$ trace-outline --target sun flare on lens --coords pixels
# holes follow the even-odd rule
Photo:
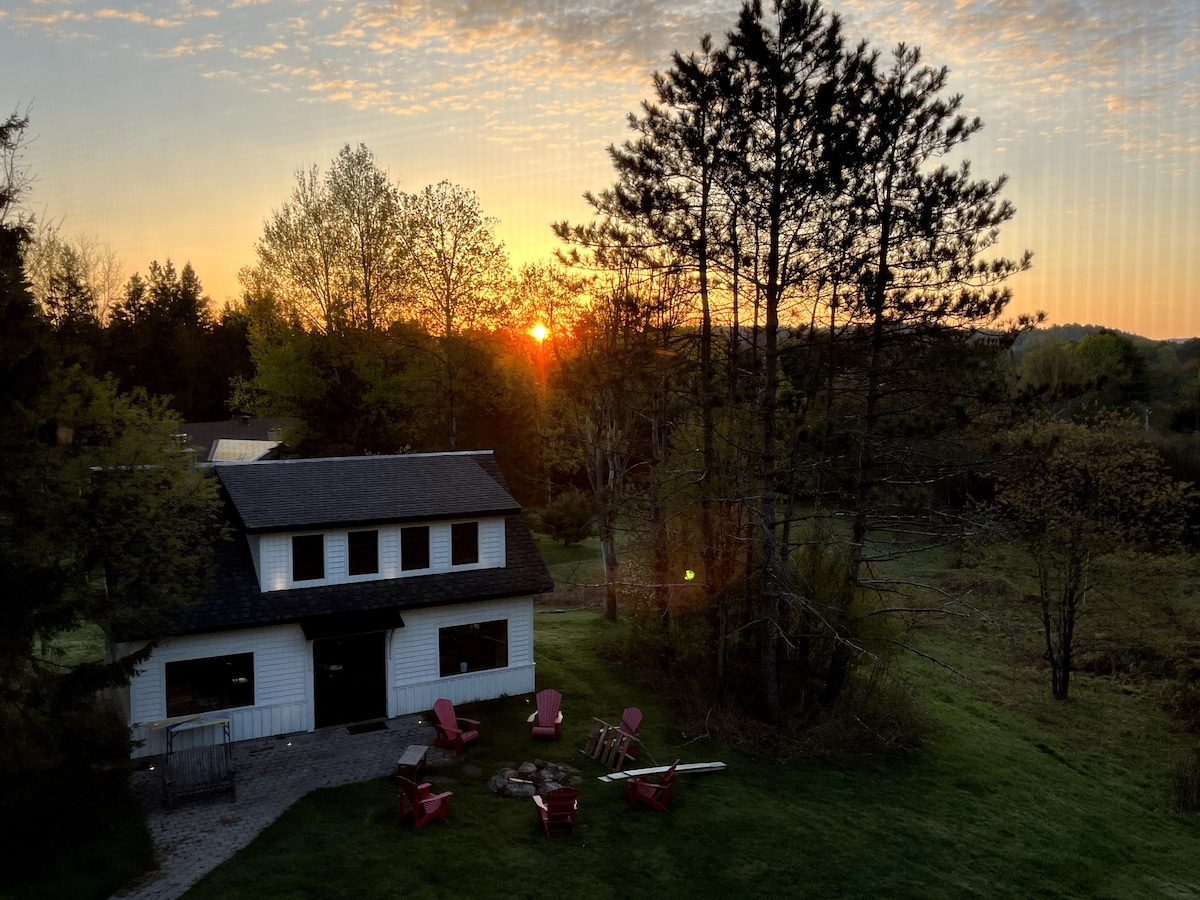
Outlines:
[[[549,333],[548,327],[540,323],[529,329],[529,333],[539,344],[543,342]]]

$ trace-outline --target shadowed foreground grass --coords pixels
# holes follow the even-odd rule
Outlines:
[[[599,641],[619,639],[620,630],[587,611],[538,615],[538,682],[562,690],[566,717],[560,742],[534,744],[523,722],[530,698],[518,697],[468,707],[463,713],[483,719],[480,741],[457,764],[436,773],[454,793],[449,821],[414,832],[395,825],[395,791],[389,780],[315,792],[298,803],[252,844],[197,885],[187,898],[540,897],[716,896],[909,897],[1200,897],[1200,821],[1159,811],[1161,798],[1105,769],[1063,755],[1027,719],[967,684],[937,673],[916,676],[941,732],[926,748],[906,756],[842,765],[749,758],[708,743],[684,743],[662,707],[595,654]],[[601,767],[579,754],[592,715],[611,718],[631,703],[643,707],[646,748],[658,762],[725,760],[728,772],[681,777],[676,806],[666,815],[626,807],[622,786],[598,783]],[[537,756],[568,761],[584,773],[577,836],[546,839],[536,826],[531,801],[494,799],[484,783],[500,765]]]

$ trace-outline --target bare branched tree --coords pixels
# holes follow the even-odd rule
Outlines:
[[[24,112],[16,108],[0,125],[0,227],[22,224],[28,216],[20,204],[35,179],[24,160],[24,155],[30,140],[27,132],[30,122],[28,105]]]

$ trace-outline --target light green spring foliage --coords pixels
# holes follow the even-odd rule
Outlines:
[[[1098,561],[1119,551],[1172,552],[1180,549],[1193,497],[1192,485],[1172,480],[1156,450],[1140,441],[1136,431],[1114,414],[1104,413],[1091,422],[1055,421],[1028,424],[1011,436],[1013,458],[999,479],[997,497],[992,511],[1011,539],[1027,553],[1036,583],[1029,607],[1041,625],[1055,698],[1066,699],[1081,640],[1081,622],[1091,610]]]

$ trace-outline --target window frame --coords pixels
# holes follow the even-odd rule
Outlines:
[[[379,555],[379,529],[362,529],[347,531],[347,573],[348,577],[376,576],[380,574]],[[355,537],[361,537],[372,534],[373,538],[370,543],[369,557],[372,564],[372,568],[355,571]],[[365,541],[360,539],[359,553],[363,553]]]
[[[432,566],[431,545],[431,530],[429,525],[414,525],[412,526],[402,526],[400,530],[400,564],[401,572],[413,572],[429,570]],[[409,565],[410,552],[406,552],[406,534],[413,535],[419,532],[424,532],[423,553],[424,565]]]
[[[254,651],[166,661],[163,667],[163,684],[165,715],[169,718],[251,707],[255,705],[256,687]],[[210,692],[215,686],[218,692],[210,695],[218,699],[216,705],[197,702],[197,682]],[[171,695],[181,693],[186,685],[190,696],[186,701]],[[224,665],[233,667],[232,671],[216,671]],[[172,677],[174,673],[175,691],[172,690]]]
[[[509,668],[509,622],[508,617],[486,621],[442,626],[438,630],[439,678],[463,674]]]
[[[327,566],[325,540],[325,533],[316,534],[292,535],[290,547],[291,551],[291,574],[293,583],[307,582],[324,580],[327,576]],[[320,574],[301,574],[301,564],[313,564],[317,557],[306,556],[299,552],[299,545],[310,544],[315,541],[320,541],[320,552],[319,556],[320,568]],[[316,572],[315,568],[308,571]]]
[[[479,564],[480,560],[479,521],[474,521],[452,523],[450,529],[450,561],[451,567],[459,567]],[[468,528],[471,536],[466,538]]]

